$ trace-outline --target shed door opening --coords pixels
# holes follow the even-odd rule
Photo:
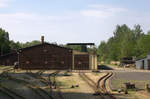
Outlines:
[[[150,70],[150,58],[148,61],[148,70]]]
[[[74,69],[77,70],[89,70],[89,55],[74,55]]]
[[[144,69],[144,60],[142,60],[142,65],[141,69]]]

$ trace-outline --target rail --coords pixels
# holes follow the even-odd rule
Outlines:
[[[0,91],[12,99],[16,99],[17,98],[22,99],[26,99],[24,97],[13,91],[4,86],[5,85],[0,84]],[[8,72],[15,69],[11,68],[13,67],[9,67],[9,68],[0,69],[2,70],[2,73],[0,73],[0,78],[9,77]]]
[[[99,79],[98,82],[97,88],[100,88],[101,89],[100,92],[105,95],[109,97],[111,99],[117,99],[107,90],[106,85],[106,81],[113,75],[112,71],[111,73],[108,73],[104,76]]]
[[[110,98],[111,99],[117,99],[110,93],[109,93],[106,87],[106,81],[114,74],[112,73],[108,73],[99,79],[97,83],[95,82],[89,77],[84,73],[82,72],[83,73],[79,72],[79,76],[92,88],[95,93],[93,94],[98,95],[103,99],[107,99],[106,96]]]
[[[58,91],[58,95],[60,99],[64,99],[64,98],[60,89],[59,86],[56,85],[56,77],[60,72],[61,71],[56,71],[50,74],[49,75],[48,77],[50,78],[48,79],[50,88],[52,91],[52,86],[54,86]]]

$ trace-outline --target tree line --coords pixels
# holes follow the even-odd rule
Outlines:
[[[117,25],[115,31],[113,32],[113,36],[108,39],[108,41],[102,41],[98,47],[97,50],[98,55],[99,53],[99,61],[102,61],[109,62],[113,60],[114,61],[118,61],[122,58],[127,57],[131,57],[142,58],[146,56],[146,55],[150,53],[150,31],[149,31],[146,33],[144,33],[140,25],[135,25],[133,29],[130,28],[125,24],[121,25]]]
[[[32,46],[38,44],[40,44],[40,41],[35,40],[30,42],[23,43],[19,42],[15,42],[15,41],[9,39],[9,33],[4,30],[5,29],[0,28],[0,55],[4,55],[8,53],[10,53],[15,50],[19,50],[18,49],[27,47]]]

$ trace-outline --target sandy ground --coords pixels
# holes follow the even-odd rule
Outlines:
[[[97,96],[94,96],[93,93],[94,93],[93,89],[91,89],[87,83],[81,79],[78,73],[73,73],[72,76],[68,77],[70,76],[66,77],[57,77],[58,81],[62,82],[66,84],[65,87],[63,87],[65,86],[61,87],[61,91],[62,91],[65,98],[66,99],[99,99],[97,98],[101,99]],[[87,75],[96,82],[97,82],[99,78],[103,76],[105,73],[96,73],[98,74],[90,73],[86,73],[86,75]],[[78,83],[79,87],[73,88],[69,88],[73,85],[77,85]]]
[[[139,99],[150,99],[150,93],[149,93],[145,91],[140,91],[136,93],[136,95],[138,98]]]

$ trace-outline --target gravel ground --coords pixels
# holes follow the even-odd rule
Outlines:
[[[111,80],[110,84],[111,82],[110,87],[113,91],[114,90],[118,89],[122,87],[124,83],[128,82],[135,83],[136,88],[140,89],[144,89],[146,84],[150,84],[150,72],[116,72],[114,76],[111,78]]]
[[[150,72],[119,72],[114,74],[116,75],[112,78],[116,78],[114,79],[118,78],[124,80],[150,80]]]
[[[45,90],[45,92],[49,90],[45,89],[47,87],[44,83],[40,82],[39,80],[34,78],[34,77],[27,75],[29,74],[21,73],[14,73],[10,72],[12,73],[9,72],[7,75],[10,75],[7,77],[6,74],[4,75],[5,74],[1,75],[0,82],[0,84],[7,88],[11,91],[28,99],[41,99],[41,97],[44,97],[45,99],[49,99],[48,95],[43,92],[43,91],[39,90],[36,86],[40,87],[44,90]],[[5,93],[0,92],[0,99],[8,99],[10,98],[5,96],[8,96],[3,94]],[[20,79],[21,80],[16,80],[16,79]],[[27,86],[31,85],[30,86],[30,87]],[[4,98],[1,98],[2,97]]]
[[[73,75],[69,77],[57,77],[58,80],[62,83],[63,83],[63,86],[60,87],[62,92],[65,99],[76,99],[78,96],[78,99],[91,99],[93,91],[93,90],[86,86],[89,86],[79,77],[78,73],[73,73]],[[73,85],[77,85],[75,84],[79,84],[79,87],[75,88],[70,88],[72,84]]]
[[[100,99],[100,97],[98,96],[93,96],[94,91],[89,86],[84,80],[83,82],[83,78],[82,80],[78,73],[73,73],[73,75],[72,76],[64,77],[57,77],[58,81],[62,83],[63,86],[60,86],[61,90],[61,92],[62,92],[65,99]],[[105,74],[106,73],[96,73],[98,74],[92,73],[86,73],[86,75],[87,75],[96,82],[97,82],[99,78]],[[79,87],[75,88],[70,88],[72,84],[73,85],[77,85],[75,84],[79,84]]]
[[[0,99],[13,99],[11,97],[7,96],[8,95],[0,91]]]

